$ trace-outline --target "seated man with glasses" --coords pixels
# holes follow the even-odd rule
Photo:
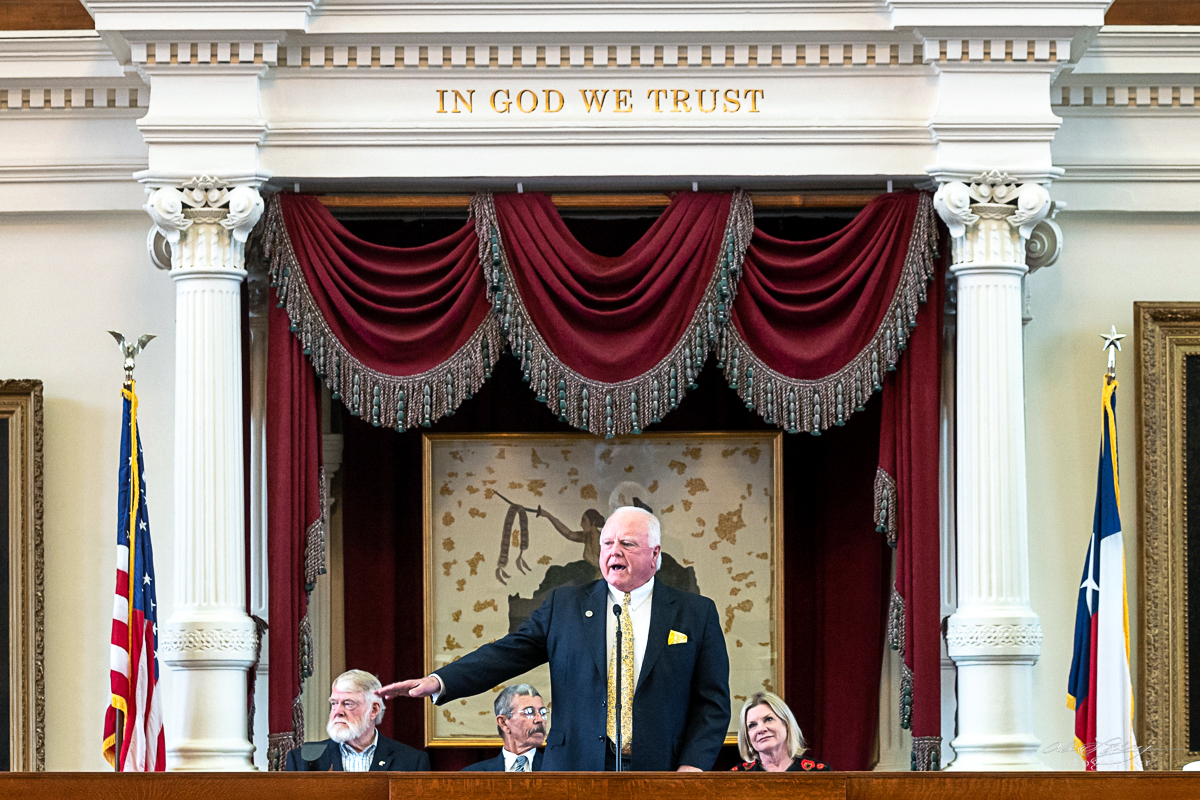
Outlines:
[[[307,743],[287,754],[286,771],[430,771],[428,754],[381,735],[376,728],[384,716],[384,702],[374,693],[382,686],[377,677],[362,670],[350,670],[339,676],[332,685],[329,720],[326,728],[330,738],[321,742]]]
[[[498,730],[504,742],[503,748],[497,756],[466,767],[464,771],[487,771],[528,772],[540,770],[543,753],[539,748],[545,741],[550,712],[544,705],[541,697],[536,688],[528,684],[519,684],[506,687],[496,698],[494,705]]]

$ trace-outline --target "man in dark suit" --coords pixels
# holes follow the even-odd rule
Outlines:
[[[374,675],[360,670],[351,670],[339,676],[333,683],[330,699],[331,708],[327,728],[330,738],[320,742],[308,743],[287,754],[286,771],[430,771],[430,762],[427,754],[379,734],[376,727],[383,717],[385,707],[376,693],[381,684]]]
[[[557,722],[548,733],[543,770],[601,770],[616,768],[618,756],[623,769],[698,771],[712,769],[730,722],[729,657],[715,605],[708,598],[675,590],[653,581],[659,562],[661,538],[657,518],[642,509],[624,506],[610,515],[601,535],[600,567],[604,579],[581,587],[558,587],[518,630],[424,677],[391,684],[380,691],[381,696],[433,697],[438,704],[479,693],[549,661]],[[612,645],[619,625],[622,632],[623,656],[618,667]],[[621,674],[622,691],[619,699],[614,687],[617,670]],[[621,755],[616,754],[616,740],[622,741]]]
[[[544,743],[549,712],[536,688],[528,684],[510,685],[502,690],[494,702],[498,730],[505,744],[497,756],[465,767],[463,771],[531,772],[541,770],[542,751],[538,749]]]

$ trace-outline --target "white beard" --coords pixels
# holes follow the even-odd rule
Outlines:
[[[344,720],[330,721],[327,725],[327,732],[331,739],[340,744],[356,739],[365,733],[370,721],[365,717],[357,724],[350,720]]]

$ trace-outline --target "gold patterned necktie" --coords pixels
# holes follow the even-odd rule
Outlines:
[[[621,694],[620,703],[622,726],[622,755],[630,755],[633,738],[632,719],[632,702],[634,691],[634,638],[630,607],[631,593],[624,593],[622,611],[619,620],[622,642],[621,677]],[[616,742],[616,712],[617,704],[615,695],[616,661],[615,641],[610,657],[607,698],[607,733],[610,740]]]

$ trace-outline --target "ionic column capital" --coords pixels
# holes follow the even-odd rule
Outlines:
[[[1027,259],[1027,250],[1034,258],[1032,267],[1047,266],[1056,258],[1060,233],[1055,225],[1053,231],[1035,233],[1039,227],[1049,224],[1048,219],[1055,211],[1046,186],[1049,177],[1024,179],[996,169],[967,177],[951,173],[934,174],[940,183],[934,199],[935,208],[949,229],[952,239],[952,273],[957,275],[973,271],[1023,276],[1031,265]],[[1045,243],[1052,238],[1055,245],[1051,250]]]
[[[192,271],[226,272],[241,279],[245,274],[245,242],[264,211],[264,202],[258,190],[259,180],[230,181],[203,174],[175,184],[162,180],[146,179],[148,199],[144,207],[154,223],[146,244],[152,261],[160,269],[170,269],[177,277]]]

